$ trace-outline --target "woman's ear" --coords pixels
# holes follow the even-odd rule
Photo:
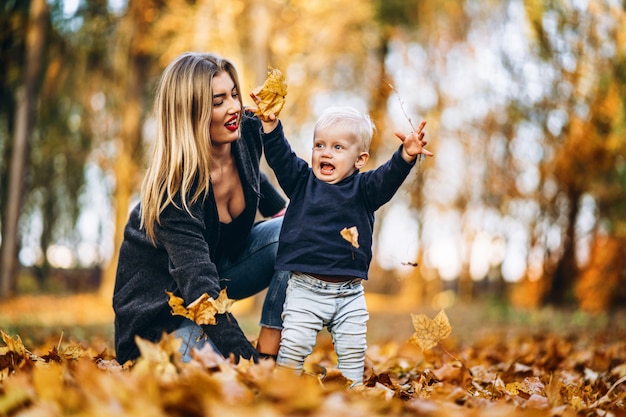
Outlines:
[[[355,163],[355,168],[357,169],[361,169],[366,164],[369,159],[369,153],[367,152],[362,152],[358,157]]]

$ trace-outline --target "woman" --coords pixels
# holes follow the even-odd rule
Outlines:
[[[174,60],[163,72],[155,97],[156,134],[153,155],[141,188],[141,201],[131,212],[120,251],[113,301],[115,313],[115,341],[117,358],[120,363],[139,357],[135,336],[157,342],[164,333],[174,333],[182,339],[183,360],[190,360],[191,347],[200,347],[209,341],[222,355],[255,359],[276,355],[280,339],[281,315],[288,275],[273,268],[285,201],[259,169],[262,146],[260,135],[261,122],[243,109],[236,69],[230,62],[216,55],[203,53],[185,53]],[[199,326],[186,318],[172,315],[166,291],[172,292],[189,304],[205,293],[216,299],[224,287],[230,299],[242,299],[269,287],[261,318],[261,330],[255,351],[231,313],[217,315],[217,324]],[[255,223],[257,210],[264,216],[277,218]]]

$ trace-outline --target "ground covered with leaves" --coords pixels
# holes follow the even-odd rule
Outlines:
[[[206,350],[194,352],[192,363],[181,363],[178,351],[179,341],[166,336],[157,345],[140,339],[141,357],[135,364],[117,364],[111,348],[111,341],[105,338],[76,341],[60,330],[55,338],[29,346],[23,340],[33,340],[28,327],[11,329],[18,333],[3,331],[0,352],[0,415],[5,416],[261,416],[555,416],[626,416],[626,333],[621,319],[610,315],[598,322],[573,313],[543,314],[541,321],[528,315],[514,323],[473,317],[464,310],[452,308],[449,312],[450,320],[434,311],[424,314],[372,312],[364,386],[350,389],[348,382],[334,368],[335,358],[329,336],[321,334],[313,354],[306,361],[306,374],[301,376],[276,368],[272,361],[231,363]],[[5,327],[6,310],[0,309],[0,324]]]

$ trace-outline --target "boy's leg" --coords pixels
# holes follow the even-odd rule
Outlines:
[[[344,302],[339,305],[335,318],[328,328],[332,335],[336,353],[338,357],[338,368],[346,378],[352,380],[354,386],[362,383],[367,345],[366,337],[367,327],[367,323],[369,316],[367,309],[362,284],[353,289],[351,294],[345,296]]]
[[[315,285],[308,280],[300,280],[298,275],[294,275],[289,283],[283,313],[283,327],[279,352],[277,360],[277,365],[301,371],[306,357],[311,353],[316,341],[317,334],[323,328],[326,316],[331,316],[333,307],[331,298],[322,295],[315,291]]]

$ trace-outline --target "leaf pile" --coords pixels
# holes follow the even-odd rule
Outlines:
[[[38,354],[26,348],[19,337],[1,333],[5,346],[0,348],[0,416],[227,416],[231,417],[255,415],[272,416],[449,416],[626,416],[626,341],[610,342],[599,337],[589,340],[582,334],[566,337],[548,334],[484,339],[467,347],[446,339],[451,329],[443,311],[433,320],[413,315],[416,332],[410,341],[372,345],[368,348],[364,386],[349,390],[345,379],[334,368],[334,356],[330,341],[320,342],[305,364],[306,375],[296,376],[290,371],[275,368],[273,360],[255,364],[244,360],[235,365],[208,349],[192,351],[193,361],[182,364],[178,350],[181,341],[165,334],[159,344],[137,339],[142,356],[133,364],[119,365],[106,348],[100,351],[74,343],[60,343]]]

